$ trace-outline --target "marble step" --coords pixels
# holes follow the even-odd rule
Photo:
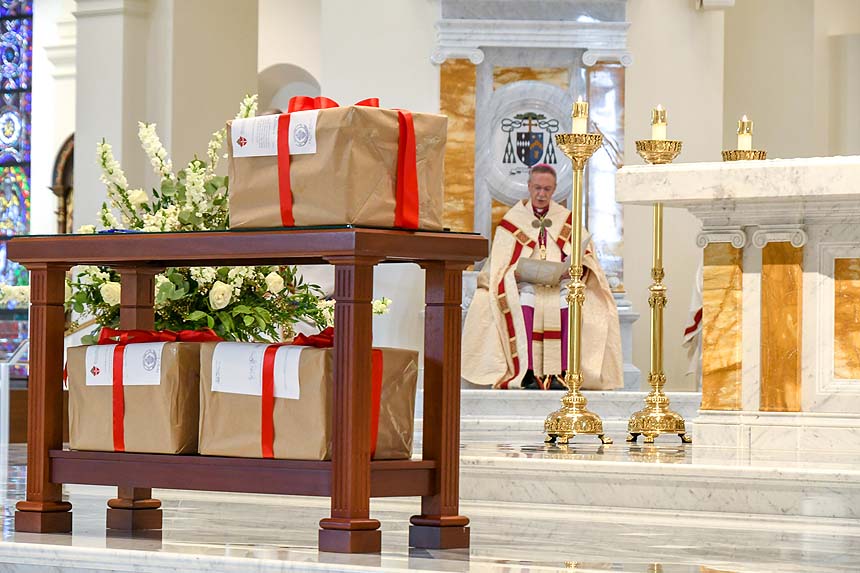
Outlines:
[[[594,510],[596,514],[623,511],[657,515],[675,514],[690,517],[715,516],[799,521],[810,520],[860,526],[860,456],[804,452],[756,451],[683,445],[667,441],[671,436],[661,437],[655,446],[630,445],[621,440],[612,445],[600,446],[592,436],[579,436],[574,443],[566,447],[546,446],[537,440],[519,443],[464,443],[461,452],[460,496],[464,500],[497,503],[520,503]]]
[[[461,394],[461,419],[495,417],[544,419],[547,414],[559,408],[563,391],[541,391],[478,389],[462,389]],[[631,414],[643,407],[646,392],[617,391],[583,391],[588,401],[588,408],[598,414],[605,420],[614,419],[628,419]],[[670,407],[688,420],[694,419],[701,402],[701,392],[669,392]],[[423,411],[423,392],[419,389],[416,401],[416,418],[421,418]]]

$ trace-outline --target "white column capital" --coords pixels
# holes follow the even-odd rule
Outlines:
[[[752,235],[752,242],[755,247],[762,248],[771,242],[788,242],[797,249],[807,244],[808,236],[803,225],[762,225],[755,230]]]
[[[743,227],[706,227],[696,236],[696,244],[701,248],[705,248],[711,243],[731,243],[734,248],[743,248],[747,243],[747,235]]]
[[[76,74],[76,23],[74,19],[70,17],[58,21],[56,25],[58,33],[58,39],[56,43],[45,46],[45,52],[48,59],[54,67],[53,75],[54,79],[74,78]]]
[[[585,51],[582,57],[583,64],[587,67],[593,66],[600,62],[619,62],[623,67],[628,67],[634,62],[631,53],[625,49],[590,49]]]
[[[430,59],[433,64],[440,65],[449,59],[460,59],[467,58],[472,64],[477,65],[481,64],[484,60],[485,56],[484,52],[479,48],[461,48],[437,46],[431,55]]]

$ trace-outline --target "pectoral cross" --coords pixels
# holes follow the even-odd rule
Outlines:
[[[539,229],[538,235],[539,251],[541,260],[546,260],[547,252],[546,245],[547,228],[552,227],[552,220],[544,217],[538,217],[532,221],[532,227]]]

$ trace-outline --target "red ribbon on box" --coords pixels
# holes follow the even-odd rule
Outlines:
[[[198,330],[185,330],[178,332],[167,330],[161,331],[139,330],[122,330],[102,327],[97,344],[101,345],[116,344],[113,355],[112,402],[112,426],[114,451],[121,452],[125,451],[124,436],[124,398],[123,375],[123,361],[125,348],[128,344],[137,343],[166,342],[216,342],[224,340],[209,328]]]
[[[274,458],[273,444],[274,438],[274,370],[275,356],[279,347],[287,345],[308,346],[319,348],[332,348],[334,344],[334,330],[331,326],[316,335],[308,336],[300,334],[290,343],[273,344],[268,346],[264,354],[262,376],[261,409],[261,449],[263,458]],[[375,453],[378,436],[383,367],[383,356],[381,350],[372,349],[371,394],[371,458]]]
[[[419,203],[416,141],[413,117],[409,111],[397,109],[399,128],[399,137],[397,171],[395,198],[395,227],[417,229],[419,222]],[[338,103],[326,97],[295,96],[289,101],[288,113],[280,115],[278,123],[278,168],[280,207],[282,224],[288,227],[296,225],[293,215],[293,199],[291,189],[289,139],[290,113],[298,111],[325,109],[339,107]],[[379,107],[379,98],[369,98],[356,103],[355,106]]]

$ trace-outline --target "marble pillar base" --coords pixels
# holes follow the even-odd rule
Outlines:
[[[693,440],[696,445],[759,450],[795,450],[860,453],[860,415],[823,413],[719,411],[702,410],[694,420]]]

